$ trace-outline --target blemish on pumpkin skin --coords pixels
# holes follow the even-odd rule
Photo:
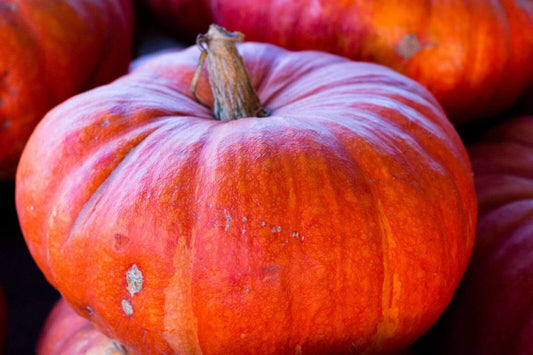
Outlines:
[[[130,302],[124,299],[121,301],[121,305],[124,312],[127,316],[131,316],[133,313],[133,308]]]
[[[301,355],[302,353],[302,349],[301,345],[297,345],[295,348],[295,355]]]
[[[115,234],[114,239],[114,247],[115,251],[120,251],[124,249],[125,247],[129,242],[129,238],[125,236],[119,234]]]
[[[131,268],[126,272],[127,289],[130,294],[132,297],[137,293],[141,291],[143,284],[143,276],[141,272],[138,268],[136,264],[133,264]]]
[[[93,316],[94,312],[92,308],[90,306],[86,306],[85,309],[86,312],[89,317]]]
[[[225,222],[226,220],[224,231],[228,231],[228,230],[230,226],[230,222],[232,219],[232,218],[229,212],[226,211],[228,210],[224,210],[225,218]]]
[[[274,233],[280,233],[281,231],[281,226],[276,226],[272,228],[271,232]]]
[[[0,131],[4,131],[8,129],[11,125],[12,124],[11,120],[5,120],[0,127]],[[0,99],[0,106],[2,102]]]
[[[402,38],[398,43],[395,50],[397,55],[401,56],[403,59],[408,60],[418,53],[423,47],[418,38],[416,34],[410,33]]]

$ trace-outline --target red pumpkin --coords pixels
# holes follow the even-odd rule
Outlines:
[[[0,180],[14,179],[16,166],[25,143],[37,123],[49,109],[72,95],[109,81],[126,72],[130,58],[132,30],[132,8],[129,0],[5,0],[0,3],[0,42],[2,48],[0,52]]]
[[[533,116],[521,116],[500,125],[468,149],[475,174],[475,183],[479,204],[479,219],[476,244],[468,269],[449,310],[446,314],[443,337],[444,346],[449,354],[531,354],[533,347],[533,128]]]
[[[150,60],[119,80],[73,98],[52,110],[37,128],[24,151],[17,175],[16,201],[21,226],[30,251],[47,278],[80,313],[90,318],[108,335],[138,353],[278,353],[392,352],[407,347],[441,315],[462,275],[473,245],[476,216],[476,202],[468,157],[458,135],[431,94],[420,85],[387,68],[318,52],[292,52],[270,45],[248,42],[238,47],[252,80],[249,87],[239,58],[229,55],[233,38],[214,26],[201,45],[207,47],[211,83],[215,89],[216,103],[204,72],[197,85],[197,97],[209,107],[216,106],[217,117],[232,111],[241,119],[217,120],[210,109],[194,100],[189,90],[200,52],[197,46]],[[248,116],[249,103],[259,104],[249,112],[269,112],[268,118]],[[218,65],[229,71],[217,72]]]
[[[91,322],[77,314],[63,299],[60,299],[53,308],[49,315],[41,332],[36,348],[36,355],[61,355],[65,354],[72,355],[96,354],[115,355],[127,354],[126,350],[118,343],[101,333]]]
[[[208,5],[201,0],[140,0],[148,9],[153,16],[157,19],[156,22],[162,26],[176,37],[182,40],[193,40],[198,34],[206,32],[211,22],[211,17],[208,11]]]
[[[427,87],[444,107],[450,118],[455,124],[462,124],[499,113],[513,104],[528,85],[533,81],[533,1],[502,0],[494,1],[478,0],[456,1],[380,1],[348,0],[344,1],[288,0],[269,1],[243,0],[226,1],[213,0],[209,2],[214,22],[227,28],[243,32],[248,39],[272,43],[291,49],[318,49],[360,60],[375,62],[386,65],[418,81]]]

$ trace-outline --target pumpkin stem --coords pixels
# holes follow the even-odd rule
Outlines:
[[[237,50],[235,43],[242,42],[244,35],[239,32],[230,32],[219,26],[212,24],[207,34],[198,36],[197,43],[202,51],[196,72],[191,85],[191,92],[196,101],[200,102],[196,94],[196,85],[206,57],[209,82],[215,99],[213,111],[217,120],[227,121],[247,117],[264,117],[269,114],[263,107],[252,84],[244,62]]]

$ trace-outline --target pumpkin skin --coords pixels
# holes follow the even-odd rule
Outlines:
[[[72,95],[105,83],[126,72],[131,55],[131,49],[133,18],[131,2],[127,0],[4,0],[0,2],[0,41],[2,48],[0,55],[0,180],[14,180],[16,167],[23,147],[37,123],[49,109]]]
[[[53,109],[40,123],[25,148],[17,174],[16,198],[19,220],[30,251],[49,281],[79,313],[90,318],[109,336],[120,341],[129,351],[141,353],[278,353],[393,352],[407,347],[437,319],[448,303],[464,271],[473,244],[477,210],[470,165],[460,138],[431,94],[420,85],[387,68],[318,52],[292,52],[270,45],[248,42],[238,47],[259,96],[271,115],[263,118],[250,117],[226,122],[214,121],[212,112],[192,99],[189,88],[200,55],[197,47],[153,58],[117,81],[74,97]],[[200,77],[197,93],[202,102],[212,104],[213,98],[205,75]]]
[[[181,40],[192,41],[199,33],[205,33],[212,21],[208,9],[208,5],[200,0],[141,0],[150,12],[165,29]]]
[[[510,107],[533,79],[533,2],[510,0],[489,1],[481,0],[453,1],[369,1],[361,0],[327,1],[282,0],[273,2],[249,0],[237,0],[233,1],[213,0],[209,2],[214,22],[228,29],[241,31],[251,40],[273,43],[293,50],[314,49],[326,51],[358,60],[376,62],[390,67],[420,82],[432,92],[455,124],[460,125],[495,115]]]
[[[68,304],[64,299],[60,299],[53,308],[49,315],[41,332],[36,347],[36,354],[41,355],[69,354],[73,355],[92,354],[120,355],[126,353],[122,346],[102,333],[88,320],[77,314]]]
[[[468,148],[473,166],[479,206],[479,220],[475,247],[465,276],[444,319],[442,330],[443,347],[448,354],[530,354],[533,347],[533,305],[532,301],[533,287],[533,116],[519,116],[496,127],[479,141]]]

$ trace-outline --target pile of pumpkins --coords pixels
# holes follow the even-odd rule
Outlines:
[[[159,0],[0,0],[0,179],[16,181],[16,204],[20,225],[30,253],[48,281],[63,297],[51,312],[36,346],[39,354],[111,353],[146,354],[274,354],[401,353],[409,348],[441,317],[435,344],[444,354],[527,354],[533,349],[533,94],[527,87],[533,87],[533,2],[526,0],[403,1],[241,0],[227,1]],[[167,33],[191,47],[173,48],[131,62],[136,36],[147,15]],[[0,302],[0,317],[5,318],[5,305]]]

